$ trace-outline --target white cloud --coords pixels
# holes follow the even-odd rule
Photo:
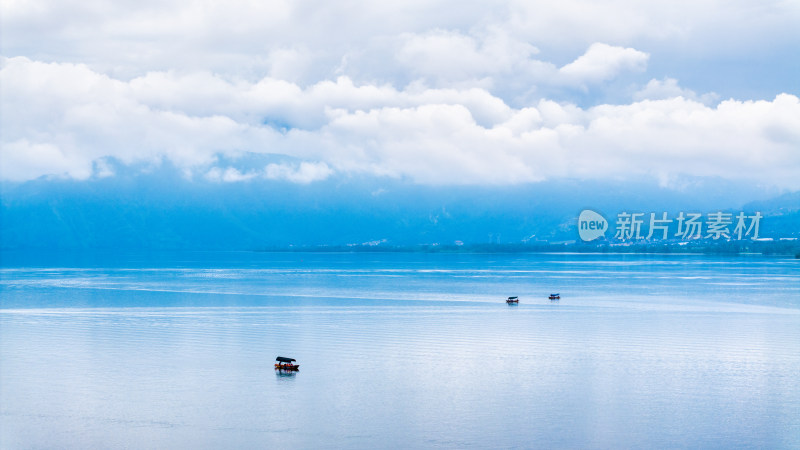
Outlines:
[[[218,167],[213,167],[205,174],[205,178],[211,181],[218,182],[228,182],[226,183],[247,181],[257,177],[258,173],[252,171],[245,173],[240,172],[238,169],[231,167],[226,168],[224,170]]]
[[[110,162],[103,158],[93,160],[93,169],[94,175],[98,178],[105,178],[110,177],[115,175],[116,173]]]
[[[2,61],[0,72],[3,99],[0,122],[3,132],[4,161],[20,161],[25,157],[17,153],[39,154],[30,149],[23,152],[22,148],[53,148],[71,165],[66,172],[76,177],[78,164],[86,172],[91,173],[92,162],[105,157],[113,157],[124,163],[148,162],[155,163],[165,158],[182,167],[211,164],[221,152],[234,156],[243,152],[264,152],[277,134],[273,129],[237,120],[217,112],[216,97],[211,95],[197,101],[191,88],[179,92],[180,100],[170,101],[168,97],[142,95],[135,82],[126,82],[98,74],[81,65],[32,62],[24,58],[10,58]],[[31,158],[25,172],[33,176],[56,174],[50,162]],[[155,92],[169,92],[172,85],[166,76],[154,76]],[[27,143],[10,149],[5,146],[15,142]],[[236,90],[230,84],[219,82],[231,91]],[[34,167],[40,167],[38,175]]]
[[[627,47],[638,42],[677,50],[678,58],[701,55],[739,55],[745,50],[774,48],[782,43],[795,42],[800,33],[795,25],[800,17],[800,4],[778,0],[768,0],[760,2],[745,0],[722,1],[718,0],[676,0],[668,2],[644,2],[636,0],[563,0],[556,3],[543,0],[512,0],[507,3],[511,11],[506,29],[520,38],[542,43],[541,47],[576,50],[594,42],[606,42]]]
[[[410,67],[412,71],[424,74],[447,79],[464,79],[492,68],[486,66],[486,58],[478,48],[478,44],[474,38],[455,32],[437,30],[423,35],[410,34],[404,37],[404,42],[398,53],[397,57],[401,62]]]
[[[559,74],[569,82],[578,84],[589,83],[596,83],[612,79],[622,71],[644,71],[649,55],[636,49],[617,47],[602,43],[593,43],[585,53],[572,62],[559,69]]]
[[[125,81],[153,72],[213,73],[254,82],[268,76],[305,87],[342,75],[362,84],[403,86],[422,77],[433,87],[480,87],[509,101],[542,92],[530,86],[548,80],[555,71],[597,42],[617,48],[632,48],[669,59],[663,64],[677,66],[720,55],[746,64],[769,53],[775,61],[796,54],[800,8],[797,3],[777,0],[760,1],[680,0],[669,2],[563,0],[558,2],[539,0],[509,0],[490,2],[442,0],[391,2],[338,2],[267,0],[263,1],[231,0],[223,3],[207,0],[187,2],[178,0],[146,1],[11,0],[0,3],[0,26],[3,30],[3,53],[7,56],[25,56],[33,60],[85,64],[94,71]],[[621,68],[588,59],[593,53],[565,67],[566,73],[585,78],[600,79]],[[618,62],[635,62],[622,57]]]
[[[660,100],[678,97],[699,101],[705,104],[710,104],[718,99],[718,95],[714,93],[708,93],[701,95],[697,95],[694,91],[680,87],[676,79],[667,77],[662,80],[653,79],[649,81],[645,87],[633,94],[633,99],[637,101],[646,100]]]
[[[454,105],[431,105],[412,108],[383,108],[365,112],[342,113],[311,137],[318,139],[320,153],[310,153],[315,157],[326,157],[341,171],[410,178],[426,184],[505,184],[561,177],[600,178],[619,178],[649,176],[660,178],[669,175],[714,176],[729,180],[796,189],[800,184],[794,175],[800,168],[800,137],[797,132],[800,104],[796,96],[782,95],[772,101],[746,102],[727,100],[715,108],[684,98],[638,102],[627,105],[605,105],[587,109],[542,102],[537,107],[517,110],[508,121],[490,128],[481,127],[470,117],[468,109]]]
[[[328,165],[323,162],[310,162],[304,161],[298,164],[282,163],[272,163],[267,165],[261,170],[251,169],[243,173],[239,169],[232,167],[222,168],[214,166],[206,172],[204,176],[208,181],[232,183],[248,181],[259,178],[271,180],[276,180],[287,181],[299,184],[307,184],[318,181],[324,180],[333,174],[333,170]]]
[[[800,103],[795,95],[782,94],[772,100],[750,101],[726,100],[713,107],[687,95],[641,100],[632,103],[587,107],[545,99],[515,108],[483,88],[436,88],[414,83],[401,90],[390,85],[356,84],[347,76],[306,86],[268,77],[254,82],[205,72],[152,72],[130,80],[116,79],[79,64],[38,62],[19,57],[1,60],[0,79],[3,100],[0,118],[3,180],[23,181],[41,176],[66,176],[80,179],[111,174],[106,162],[110,157],[123,164],[170,162],[187,173],[202,173],[209,180],[232,182],[263,178],[309,184],[339,174],[361,174],[402,178],[425,184],[510,184],[560,177],[613,178],[650,176],[665,180],[680,175],[707,176],[794,189],[800,189]],[[248,153],[285,155],[299,162],[255,167],[220,167],[219,160],[233,161]],[[687,93],[668,79],[648,86],[650,93]],[[641,55],[613,47],[609,52],[623,60],[641,60]],[[628,67],[618,61],[614,67]]]
[[[91,159],[79,154],[70,155],[57,146],[50,143],[32,143],[25,139],[10,142],[2,142],[0,153],[0,176],[3,180],[18,181],[25,181],[46,175],[60,177],[68,177],[78,179],[85,179],[90,177],[92,173],[92,163]]]
[[[478,179],[480,184],[503,184],[536,180],[540,176],[520,158],[518,144],[502,129],[488,129],[477,124],[467,108],[460,105],[431,104],[410,108],[380,108],[365,112],[342,113],[332,117],[331,122],[320,130],[320,135],[328,142],[332,142],[326,152],[332,163],[341,171],[372,174],[411,179],[417,182],[429,184],[474,184]]]
[[[305,81],[306,75],[312,65],[313,56],[308,49],[292,47],[294,48],[277,48],[271,51],[268,58],[270,66],[268,74],[270,78],[284,80],[296,83]]]
[[[268,164],[264,169],[264,177],[268,179],[279,180],[284,180],[300,184],[306,184],[328,178],[333,172],[328,165],[323,162],[312,163],[304,161],[298,165],[280,164]]]
[[[426,33],[418,34],[408,33],[401,36],[401,45],[395,58],[412,74],[433,82],[438,85],[450,85],[470,80],[473,86],[491,87],[493,77],[500,75],[505,76],[515,70],[524,70],[524,65],[539,51],[531,44],[511,37],[504,30],[493,28],[479,36],[468,35],[457,31],[434,30]]]
[[[793,181],[800,168],[800,127],[800,102],[796,96],[783,94],[770,101],[724,101],[714,108],[680,97],[665,100],[637,102],[629,105],[595,107],[588,111],[592,120],[580,140],[588,148],[591,144],[602,152],[604,165],[575,168],[584,172],[618,170],[625,167],[630,172],[663,176],[668,175],[715,176],[735,181],[795,189],[800,188],[800,181]],[[779,130],[782,140],[769,139],[769,130]],[[601,163],[601,158],[595,158],[595,163]]]

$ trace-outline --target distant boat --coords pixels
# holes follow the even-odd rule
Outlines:
[[[506,304],[518,303],[519,301],[517,296],[511,296],[513,297],[508,297],[506,301],[508,303]]]
[[[296,360],[292,358],[288,358],[279,356],[275,360],[279,362],[274,365],[276,370],[295,371],[299,371],[299,364],[293,364]]]
[[[556,294],[550,294],[549,297],[550,300],[559,300],[560,298],[560,294],[558,293],[554,293]]]

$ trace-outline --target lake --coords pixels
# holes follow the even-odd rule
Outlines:
[[[0,448],[754,448],[800,448],[800,260],[759,256],[542,254],[308,253],[213,252],[50,254],[45,256],[5,251],[0,269]],[[277,355],[296,358],[301,367],[297,373],[277,373],[272,366]],[[519,295],[520,305],[507,305],[504,300]],[[562,300],[550,301],[547,294],[559,292]]]

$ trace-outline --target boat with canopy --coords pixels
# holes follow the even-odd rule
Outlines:
[[[299,370],[299,364],[294,364],[295,360],[296,359],[279,356],[276,359],[277,363],[274,365],[276,370],[280,370],[295,371]]]

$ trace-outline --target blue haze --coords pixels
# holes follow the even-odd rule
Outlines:
[[[4,249],[141,249],[246,250],[293,246],[343,245],[385,240],[387,245],[452,244],[457,240],[469,244],[496,243],[517,243],[530,238],[558,241],[577,239],[575,224],[580,210],[587,208],[602,212],[611,218],[620,211],[660,212],[695,211],[705,213],[763,206],[749,202],[774,198],[779,192],[717,180],[694,179],[681,189],[663,188],[652,182],[612,182],[565,180],[510,186],[423,186],[404,181],[378,178],[335,178],[306,185],[263,180],[234,183],[219,183],[181,178],[168,166],[151,173],[139,173],[140,167],[126,172],[121,165],[117,176],[82,181],[44,179],[18,184],[4,184],[0,209],[0,246]],[[800,198],[797,193],[782,197],[768,209],[760,209],[767,217],[761,235],[789,236],[797,232],[800,221]],[[769,227],[772,220],[780,226]]]

